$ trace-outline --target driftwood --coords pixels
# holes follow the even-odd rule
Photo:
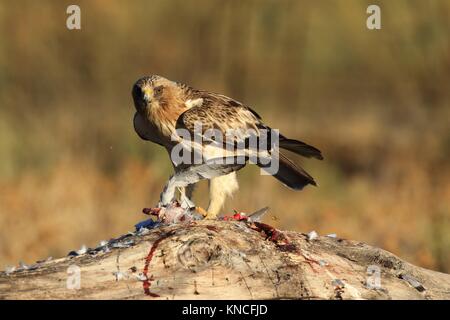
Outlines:
[[[0,273],[0,299],[450,299],[450,275],[428,270],[412,265],[385,251],[362,243],[329,236],[291,232],[280,233],[266,225],[241,221],[203,221],[162,226],[139,233],[130,233],[101,246],[83,253],[55,260],[46,261],[18,270]]]

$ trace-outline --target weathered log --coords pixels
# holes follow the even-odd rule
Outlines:
[[[101,247],[83,254],[42,262],[25,269],[0,273],[0,299],[450,299],[450,275],[424,269],[405,262],[389,252],[358,242],[327,236],[317,236],[293,232],[278,233],[263,224],[250,224],[244,221],[197,221],[189,223],[161,226],[143,233],[131,233],[114,240]],[[79,267],[80,282],[77,283],[77,267]]]

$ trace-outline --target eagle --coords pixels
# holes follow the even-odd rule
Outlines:
[[[259,114],[248,106],[236,100],[224,95],[194,88],[183,83],[172,81],[156,74],[139,78],[132,87],[132,96],[136,111],[133,119],[134,129],[140,138],[163,146],[171,156],[174,172],[165,185],[160,197],[158,208],[166,207],[177,200],[184,208],[193,208],[192,194],[195,183],[203,179],[209,180],[209,205],[204,214],[207,219],[216,218],[228,197],[238,190],[236,172],[250,162],[251,155],[256,156],[256,160],[252,162],[263,169],[268,169],[268,162],[263,160],[277,161],[277,171],[270,174],[291,189],[300,190],[307,185],[317,185],[313,177],[278,150],[280,148],[308,158],[324,159],[320,150],[299,140],[289,139],[265,124]],[[233,159],[235,161],[208,161],[216,157],[205,157],[199,162],[192,161],[178,162],[173,160],[174,150],[182,144],[182,152],[191,152],[190,160],[195,153],[215,155],[217,150],[224,151],[220,158]],[[252,147],[249,142],[250,138],[262,139],[263,133],[266,144],[259,150]],[[223,136],[219,139],[207,134],[208,130],[214,130]],[[181,129],[190,134],[191,141],[179,133]],[[241,147],[238,154],[235,149],[229,148],[230,140],[232,145]],[[200,138],[197,143],[192,143],[192,137]],[[229,138],[229,132],[239,132]],[[276,144],[268,135],[276,137]],[[200,130],[196,130],[197,123],[201,125]]]

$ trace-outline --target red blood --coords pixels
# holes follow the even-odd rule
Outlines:
[[[157,294],[150,292],[150,289],[151,281],[153,281],[153,274],[149,279],[148,275],[148,271],[150,263],[157,248],[160,243],[160,242],[174,234],[174,231],[171,231],[171,232],[164,234],[153,243],[148,255],[145,261],[145,265],[143,270],[143,274],[146,278],[143,282],[143,286],[144,292],[145,294],[154,297],[160,297]]]
[[[218,228],[214,226],[208,225],[205,227],[209,230],[216,232],[218,232]]]
[[[226,221],[230,221],[232,220],[239,221],[244,221],[248,220],[248,217],[244,215],[239,213],[236,213],[232,216],[224,216],[224,218],[222,218]]]

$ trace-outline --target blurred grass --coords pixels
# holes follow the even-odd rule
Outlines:
[[[365,26],[367,1],[228,1],[208,0],[184,1],[77,1],[82,11],[82,31],[68,31],[65,26],[67,1],[19,1],[0,1],[0,265],[15,264],[20,259],[29,262],[49,255],[60,256],[84,243],[91,245],[131,229],[134,223],[145,218],[139,213],[142,207],[156,204],[163,183],[172,169],[166,153],[157,146],[141,141],[133,131],[132,122],[133,109],[130,93],[132,83],[144,74],[158,74],[201,88],[226,94],[253,106],[267,122],[287,135],[307,141],[323,150],[326,160],[301,162],[319,182],[320,188],[308,188],[300,193],[288,190],[272,178],[259,175],[258,168],[247,168],[239,173],[242,189],[224,211],[235,209],[249,212],[269,204],[273,216],[266,220],[281,228],[303,231],[317,230],[321,234],[332,233],[380,246],[424,267],[450,272],[450,164],[450,89],[450,2],[444,0],[416,1],[375,1],[382,7],[382,31],[368,31]],[[207,199],[198,191],[197,202],[206,205]]]

